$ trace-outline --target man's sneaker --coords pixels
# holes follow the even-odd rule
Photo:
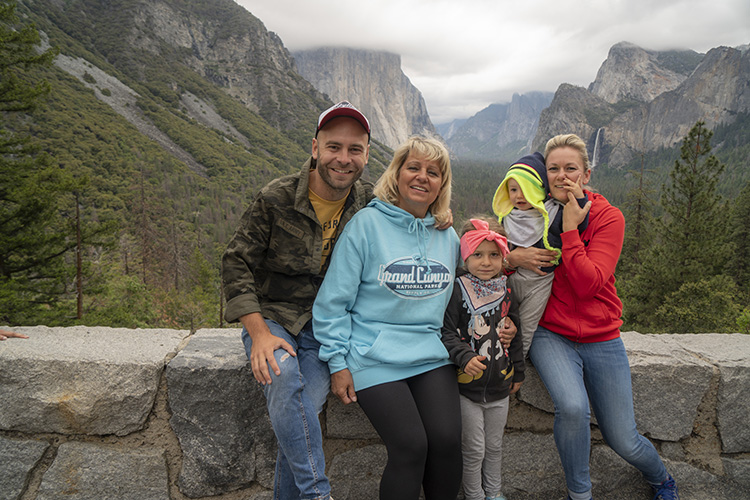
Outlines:
[[[678,492],[676,484],[672,476],[668,474],[667,479],[658,486],[651,486],[654,489],[655,495],[652,500],[679,500]]]

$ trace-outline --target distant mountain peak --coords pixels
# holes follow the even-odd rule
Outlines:
[[[339,47],[323,47],[314,49],[293,52],[298,72],[320,92],[328,95],[332,101],[348,100],[360,109],[368,118],[371,124],[373,138],[394,149],[411,135],[420,134],[433,136],[438,135],[431,121],[422,95],[401,70],[401,56],[389,52]]]
[[[711,129],[720,124],[732,124],[739,113],[750,113],[750,91],[747,86],[750,76],[750,53],[727,47],[714,48],[704,55],[689,50],[659,51],[646,50],[627,42],[621,42],[611,48],[608,56],[588,90],[563,84],[559,87],[551,104],[542,114],[534,145],[538,147],[551,137],[560,133],[575,133],[587,141],[591,150],[597,136],[602,147],[602,162],[616,168],[626,165],[635,155],[674,147],[697,121],[702,120]]]
[[[591,92],[612,104],[624,101],[649,102],[659,95],[674,89],[684,81],[695,68],[702,56],[692,51],[672,51],[662,52],[647,50],[629,42],[620,42],[611,47],[607,58],[599,69],[595,81],[588,87]]]

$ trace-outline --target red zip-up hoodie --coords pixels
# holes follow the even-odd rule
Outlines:
[[[602,195],[585,191],[592,203],[589,215],[589,223],[582,235],[576,230],[562,232],[562,253],[561,264],[555,269],[551,294],[541,320],[540,325],[573,341],[585,343],[606,341],[619,337],[622,311],[622,303],[617,295],[614,274],[623,244],[625,222],[621,211],[609,203]]]

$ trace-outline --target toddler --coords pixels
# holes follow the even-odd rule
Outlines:
[[[508,284],[512,292],[512,300],[518,306],[520,321],[519,329],[523,340],[523,354],[527,355],[536,329],[544,310],[551,291],[554,270],[559,260],[562,243],[560,235],[562,231],[562,204],[549,196],[549,185],[544,158],[539,152],[524,156],[510,167],[504,179],[496,191],[492,204],[494,212],[502,223],[512,248],[534,246],[556,252],[557,256],[552,266],[541,268],[538,273],[521,267],[510,275]],[[573,193],[582,208],[588,200],[581,187],[577,186]],[[579,226],[579,231],[583,231],[588,225],[588,213],[585,220]],[[506,272],[512,271],[506,261]]]

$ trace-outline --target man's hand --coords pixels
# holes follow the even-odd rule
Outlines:
[[[515,336],[517,332],[517,327],[510,318],[506,316],[500,330],[498,332],[502,346],[506,349],[510,347],[511,342]]]
[[[331,391],[345,404],[349,404],[358,401],[354,390],[353,381],[351,373],[348,369],[343,369],[343,370],[336,372],[331,375]]]
[[[29,338],[27,335],[21,334],[14,332],[0,329],[0,341],[7,340],[5,339],[12,338],[21,338],[25,339]]]
[[[278,376],[281,372],[273,353],[278,349],[284,349],[292,356],[296,356],[296,353],[291,345],[285,340],[275,336],[271,333],[260,313],[253,313],[240,317],[240,320],[248,332],[252,340],[250,359],[252,372],[257,381],[264,385],[272,383],[269,367]]]
[[[512,383],[509,394],[515,394],[521,387],[523,383],[524,382],[514,382],[516,383]]]

